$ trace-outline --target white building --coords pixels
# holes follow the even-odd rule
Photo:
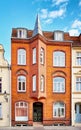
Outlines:
[[[4,54],[4,49],[2,45],[0,43],[0,126],[10,126],[10,68],[8,63],[6,59],[5,61]]]
[[[72,126],[77,126],[81,125],[81,42],[80,44],[81,41],[78,41],[77,43],[73,45],[72,50]]]

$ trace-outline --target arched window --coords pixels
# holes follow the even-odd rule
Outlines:
[[[18,65],[26,65],[26,50],[24,49],[18,49]]]
[[[60,67],[58,66],[63,67],[65,66],[65,53],[61,51],[56,51],[54,52],[53,53],[53,66],[57,66]]]
[[[43,75],[41,75],[40,84],[40,91],[43,92],[44,90],[44,88],[45,80]]]
[[[22,101],[20,102],[15,103],[15,121],[28,121],[28,103]]]
[[[41,48],[40,53],[40,63],[43,64],[44,64],[44,50],[45,49]]]
[[[53,92],[62,93],[66,92],[65,91],[65,78],[61,77],[54,77],[53,80]]]
[[[25,92],[26,90],[26,77],[24,76],[18,76],[18,92]]]
[[[57,102],[53,104],[53,117],[65,117],[65,104],[62,102]]]

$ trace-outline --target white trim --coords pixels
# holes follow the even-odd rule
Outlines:
[[[57,102],[53,104],[53,117],[58,118],[64,118],[65,116],[65,104],[63,102],[64,106],[63,108],[60,104],[61,104],[61,102]],[[64,115],[61,116],[62,112],[62,108],[64,111]],[[58,112],[60,111],[60,116]],[[55,110],[56,112],[56,117],[55,114]],[[57,106],[55,106],[56,103]]]
[[[20,101],[20,102],[16,102],[15,105],[15,121],[28,121],[28,103],[26,102]],[[27,116],[16,116],[16,108],[22,108],[27,108]],[[20,105],[22,102],[24,104],[25,102],[27,106],[23,106],[21,107]],[[16,104],[18,103],[19,106],[17,107]]]
[[[37,63],[36,62],[36,48],[33,48],[33,57],[32,55],[33,59],[33,64]]]
[[[24,49],[18,49],[17,52],[18,52],[17,56],[18,58],[16,59],[18,59],[17,63],[19,64],[17,65],[26,65],[26,50]]]
[[[20,92],[26,92],[26,76],[21,75],[17,77],[17,91]],[[21,83],[21,90],[19,90],[19,81]],[[25,90],[23,90],[23,82],[24,82],[25,86]],[[21,79],[21,81],[18,80],[20,79],[18,78],[25,78],[23,79],[25,80]],[[23,81],[22,81],[22,80],[23,80]]]
[[[33,91],[36,91],[36,76],[35,74],[32,78],[33,83],[32,81],[33,86],[32,87]]]

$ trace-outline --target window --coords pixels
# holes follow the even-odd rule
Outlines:
[[[64,38],[63,33],[62,31],[55,31],[54,34],[54,40],[59,41],[63,41]]]
[[[33,51],[33,64],[37,63],[36,62],[36,48],[34,48]]]
[[[77,77],[76,80],[76,91],[81,91],[81,77]]]
[[[65,104],[61,102],[57,102],[53,104],[53,117],[65,117]]]
[[[21,65],[26,65],[26,50],[24,49],[18,49],[18,64]]]
[[[44,91],[44,87],[45,81],[44,80],[44,76],[42,74],[40,81],[40,91],[43,92]]]
[[[18,91],[21,92],[25,92],[26,90],[26,77],[24,76],[18,76]]]
[[[65,65],[65,53],[61,51],[57,51],[53,52],[53,66],[55,66],[64,67]]]
[[[36,91],[36,76],[35,74],[32,78],[34,79],[32,79],[33,81],[33,91]]]
[[[81,52],[77,52],[76,55],[76,65],[81,66]]]
[[[44,64],[44,50],[45,49],[41,48],[40,53],[40,63],[43,64]]]
[[[15,120],[18,121],[28,121],[28,104],[25,102],[17,102],[15,105]]]
[[[27,36],[27,31],[24,29],[18,29],[17,36],[19,38],[26,38]]]
[[[2,118],[2,104],[0,102],[0,118]]]
[[[2,79],[0,77],[0,93],[2,93]]]
[[[57,77],[53,78],[53,92],[62,93],[66,92],[65,91],[65,78],[60,77]]]

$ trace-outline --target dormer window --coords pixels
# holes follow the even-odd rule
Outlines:
[[[24,29],[18,29],[17,32],[17,37],[20,38],[26,38],[27,36],[27,31]]]
[[[59,41],[63,41],[64,37],[63,32],[61,31],[55,31],[54,34],[54,40]]]

